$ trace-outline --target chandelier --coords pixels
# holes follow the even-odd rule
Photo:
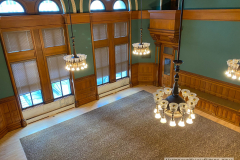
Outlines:
[[[65,68],[70,71],[75,71],[84,70],[88,66],[86,62],[87,56],[88,55],[81,54],[77,54],[75,48],[75,40],[74,40],[75,38],[73,34],[72,22],[71,18],[70,7],[70,0],[68,0],[69,13],[71,28],[71,32],[72,36],[71,38],[72,40],[73,54],[64,56],[63,58],[66,63],[66,67]]]
[[[167,121],[165,115],[167,115],[171,117],[171,119],[169,125],[174,127],[175,126],[176,126],[175,118],[181,118],[181,119],[178,124],[181,128],[185,126],[185,119],[187,118],[186,122],[189,124],[193,124],[193,119],[195,119],[194,109],[200,99],[196,97],[198,95],[189,91],[191,90],[184,89],[180,90],[178,83],[179,77],[180,65],[184,62],[181,60],[179,60],[180,56],[181,37],[182,25],[183,12],[184,4],[184,0],[182,0],[182,4],[180,22],[179,35],[179,39],[178,50],[177,59],[172,62],[176,65],[175,70],[176,73],[175,78],[175,82],[173,88],[174,89],[167,87],[163,89],[158,89],[157,92],[153,93],[154,97],[154,100],[156,104],[156,108],[154,109],[155,117],[155,118],[160,119],[161,124],[162,123],[167,123]]]
[[[134,47],[133,54],[138,55],[146,55],[150,54],[150,50],[149,49],[150,43],[146,43],[144,42],[143,44],[142,39],[142,30],[143,32],[142,23],[142,0],[141,1],[141,21],[140,36],[140,43],[133,43],[132,46]]]
[[[228,69],[225,74],[229,77],[233,78],[231,79],[236,79],[240,80],[240,59],[232,59],[227,61]]]

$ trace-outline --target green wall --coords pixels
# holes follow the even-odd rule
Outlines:
[[[240,0],[185,0],[184,3],[184,9],[235,9],[240,8]]]
[[[84,23],[86,24],[74,24],[73,27],[73,31],[75,38],[75,44],[76,52],[79,53],[87,55],[87,60],[88,68],[87,68],[84,70],[78,71],[74,73],[75,77],[75,79],[83,77],[94,74],[94,66],[93,55],[92,46],[91,35],[90,24],[88,23]],[[69,35],[70,44],[72,45],[71,38],[71,27],[72,26],[68,25]],[[72,49],[72,48],[71,46],[71,51]]]
[[[160,0],[143,0],[142,2],[142,6],[143,10],[160,10]],[[165,10],[170,10],[171,8],[171,0],[163,0],[162,5],[162,9]],[[141,2],[142,1],[138,0],[138,5],[140,11],[141,9]]]
[[[240,85],[240,81],[234,80],[225,76],[225,72],[227,69],[227,65],[226,61],[229,59],[240,58],[240,22],[222,21],[208,21],[188,20],[184,20],[183,23],[182,39],[180,59],[185,62],[181,65],[181,69],[190,72],[198,74],[223,81],[235,84]]]
[[[132,54],[132,62],[133,64],[138,63],[154,63],[155,61],[155,45],[153,40],[148,29],[150,24],[150,20],[148,19],[143,19],[143,42],[147,42],[151,44],[150,47],[151,54],[150,58],[142,58],[141,56],[135,55]],[[132,43],[139,43],[140,41],[140,36],[141,20],[137,20],[132,20]]]
[[[8,70],[4,55],[4,54],[1,43],[0,41],[0,76],[1,74],[0,83],[0,99],[12,96],[14,96],[14,93],[11,81]]]

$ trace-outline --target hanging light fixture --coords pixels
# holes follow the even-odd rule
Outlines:
[[[141,1],[141,21],[140,36],[140,43],[136,43],[132,44],[134,48],[133,53],[133,54],[138,55],[146,55],[150,54],[150,50],[149,49],[150,43],[146,43],[144,42],[143,44],[142,39],[142,30],[143,32],[142,23],[142,0]]]
[[[240,59],[230,59],[232,60],[228,60],[227,63],[228,67],[228,71],[225,72],[225,73],[227,76],[233,78],[231,79],[236,79],[240,80]]]
[[[196,97],[198,95],[189,91],[191,90],[183,89],[181,90],[178,85],[180,66],[183,62],[182,60],[179,60],[180,56],[181,36],[182,26],[183,10],[184,0],[182,0],[182,5],[180,21],[179,38],[178,51],[177,58],[178,59],[173,61],[176,66],[175,70],[176,72],[175,78],[175,82],[173,88],[174,89],[166,87],[163,89],[158,89],[157,92],[153,93],[154,97],[154,100],[156,104],[156,108],[154,109],[155,117],[156,119],[160,119],[161,124],[162,123],[167,123],[167,121],[165,115],[167,115],[171,117],[171,119],[169,123],[169,125],[173,127],[177,125],[176,124],[175,118],[180,118],[180,120],[178,124],[181,128],[185,126],[185,120],[186,118],[186,123],[191,124],[193,123],[193,119],[195,119],[194,109],[200,99]],[[179,95],[180,91],[183,94]]]
[[[71,38],[72,40],[73,54],[64,56],[63,60],[64,59],[66,63],[66,69],[70,71],[75,71],[84,70],[88,66],[86,62],[87,56],[88,55],[82,54],[77,54],[75,48],[75,40],[74,40],[75,38],[73,34],[72,22],[71,18],[70,7],[70,0],[68,0],[69,16],[70,17],[71,31],[72,36]]]

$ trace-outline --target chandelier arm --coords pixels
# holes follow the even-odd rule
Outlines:
[[[70,20],[71,30],[72,38],[71,36],[72,41],[72,45],[73,49],[74,58],[78,58],[77,53],[76,55],[75,44],[75,39],[74,41],[75,38],[73,34],[72,20],[71,16],[70,7],[70,0],[68,0],[68,4],[69,14]]]

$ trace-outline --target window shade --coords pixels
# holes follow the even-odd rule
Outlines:
[[[42,29],[42,33],[43,37],[44,45],[45,48],[57,46],[60,46],[65,45],[64,34],[64,29],[62,28],[50,28],[46,29]]]
[[[119,23],[114,23],[114,38],[125,37],[127,36],[127,22],[117,22]]]
[[[8,53],[18,52],[22,51],[31,50],[33,49],[33,46],[32,39],[30,31],[13,31],[9,32],[3,32],[3,36],[6,48]]]
[[[94,41],[102,40],[107,39],[107,24],[93,24],[93,35]]]
[[[128,69],[128,44],[122,44],[120,45],[116,45],[115,48],[115,57],[116,69],[116,73],[123,72],[123,71],[127,71]]]
[[[14,78],[18,92],[19,95],[22,95],[31,92],[41,90],[40,80],[37,65],[35,60],[30,61],[20,62],[16,63],[12,63],[11,66]]]
[[[96,64],[97,74],[97,78],[101,78],[107,76],[109,76],[109,51],[108,47],[102,47],[104,48],[99,48],[95,49],[95,58]]]
[[[71,78],[70,77],[70,73],[65,68],[65,63],[63,59],[64,54],[60,54],[62,55],[58,55],[47,57],[47,61],[49,73],[51,81],[51,83],[63,80]]]

